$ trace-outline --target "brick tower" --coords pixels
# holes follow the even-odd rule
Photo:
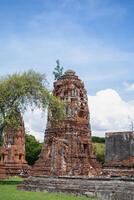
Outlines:
[[[5,132],[3,136],[3,145],[0,149],[0,154],[1,156],[0,161],[0,166],[4,166],[5,170],[7,176],[11,176],[23,174],[28,172],[29,167],[25,159],[25,132],[24,123],[21,115],[18,111],[17,116],[17,117],[19,121],[19,125],[15,131],[12,128],[8,127],[5,130]]]
[[[44,145],[38,161],[35,164],[33,168],[33,175],[64,176],[91,176],[98,175],[100,171],[100,166],[96,161],[96,157],[93,155],[91,139],[91,132],[89,111],[88,104],[87,93],[84,87],[84,84],[75,73],[74,71],[68,70],[54,83],[54,87],[53,94],[61,99],[65,103],[66,111],[66,118],[57,126],[51,123],[51,116],[49,113],[48,118],[47,127],[45,133],[44,141]]]

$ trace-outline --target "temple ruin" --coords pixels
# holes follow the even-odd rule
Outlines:
[[[61,99],[61,101],[65,103],[66,114],[66,118],[57,125],[52,122],[51,117],[51,113],[48,114],[48,118],[47,125],[44,138],[44,145],[38,161],[35,164],[33,168],[33,175],[63,176],[94,176],[99,174],[101,169],[99,164],[97,163],[96,158],[93,152],[92,147],[91,136],[90,117],[88,105],[87,93],[85,89],[84,84],[75,73],[74,71],[68,70],[54,83],[54,87],[53,94]]]
[[[106,158],[103,170],[97,162],[94,154],[92,148],[91,136],[90,117],[87,98],[87,94],[83,83],[75,73],[73,70],[69,70],[54,83],[53,94],[61,99],[65,104],[66,118],[57,125],[53,123],[51,111],[50,113],[49,111],[47,125],[44,138],[44,145],[38,161],[35,164],[32,171],[33,176],[26,180],[17,188],[21,190],[47,192],[58,192],[73,193],[77,195],[84,195],[88,197],[97,197],[104,200],[114,200],[112,199],[121,200],[134,200],[134,190],[133,192],[134,184],[134,173],[134,132],[124,132],[106,133]]]
[[[24,123],[22,117],[20,113],[17,113],[19,122],[19,125],[16,130],[10,127],[6,127],[3,136],[3,144],[1,148],[0,149],[0,165],[1,167],[5,172],[7,176],[11,176],[23,174],[28,172],[29,168],[25,159],[25,132]],[[0,178],[2,176],[1,174]]]
[[[105,175],[116,176],[134,176],[134,133],[132,132],[115,132],[111,133],[106,133],[106,153],[105,158],[104,173]]]

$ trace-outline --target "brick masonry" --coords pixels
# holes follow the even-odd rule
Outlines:
[[[52,124],[51,115],[50,111],[48,115],[47,127],[45,132],[44,145],[38,161],[35,164],[33,168],[33,175],[45,175],[54,176],[52,175],[60,176],[69,175],[78,176],[80,175],[95,176],[99,174],[102,169],[97,161],[92,149],[91,135],[90,118],[89,110],[88,106],[87,93],[85,89],[84,84],[75,73],[74,71],[68,70],[65,74],[58,79],[54,84],[54,88],[53,92],[54,96],[58,97],[65,104],[66,118],[60,122],[57,126],[53,123]]]
[[[32,177],[24,181],[23,184],[18,186],[18,189],[30,191],[36,191],[47,192],[45,191],[52,192],[61,192],[74,194],[79,195],[83,195],[89,197],[98,197],[99,199],[106,200],[134,200],[134,179],[132,178],[105,178],[101,177],[95,178],[69,177],[43,177],[39,176],[37,177]]]
[[[1,168],[0,172],[2,170],[4,171],[0,173],[0,178],[5,175],[3,173],[6,173],[6,176],[11,176],[23,174],[27,174],[29,172],[30,168],[27,163],[25,159],[25,132],[24,123],[22,117],[20,113],[18,113],[19,125],[16,131],[14,132],[13,128],[7,127],[5,130],[3,137],[3,145],[0,149],[0,156],[1,154],[0,163]]]

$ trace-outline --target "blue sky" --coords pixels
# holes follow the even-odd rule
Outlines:
[[[134,0],[59,0],[0,0],[0,75],[2,75],[13,72],[26,70],[32,68],[41,72],[46,73],[49,82],[52,83],[53,79],[52,73],[56,59],[59,59],[65,70],[69,68],[74,69],[84,82],[88,91],[88,95],[95,96],[98,91],[110,89],[116,91],[123,101],[128,102],[134,101],[134,80],[133,76],[134,68],[134,28],[133,24],[134,18]]]
[[[121,94],[124,99],[132,99],[134,95],[124,91],[124,82],[133,83],[134,57],[133,59],[134,47],[134,29],[133,25],[134,15],[133,16],[134,3],[132,0],[126,1],[118,0],[114,1],[106,0],[102,1],[98,0],[48,0],[0,0],[0,24],[1,28],[0,35],[0,53],[1,51],[0,62],[1,74],[32,68],[47,74],[49,81],[51,78],[52,70],[55,65],[55,61],[58,57],[65,69],[72,68],[77,71],[77,72],[85,82],[90,94],[94,94],[97,90],[104,89],[108,87],[115,89]]]

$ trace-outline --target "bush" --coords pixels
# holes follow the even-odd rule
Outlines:
[[[95,143],[105,143],[105,139],[106,138],[102,137],[93,136],[92,138],[92,142]]]
[[[33,165],[38,158],[42,148],[42,144],[38,141],[36,139],[33,135],[30,135],[26,134],[25,137],[25,143],[26,141],[25,145],[26,155],[26,159],[29,165]]]
[[[105,144],[103,143],[93,143],[93,149],[96,155],[97,160],[102,164],[104,164],[105,160]]]

